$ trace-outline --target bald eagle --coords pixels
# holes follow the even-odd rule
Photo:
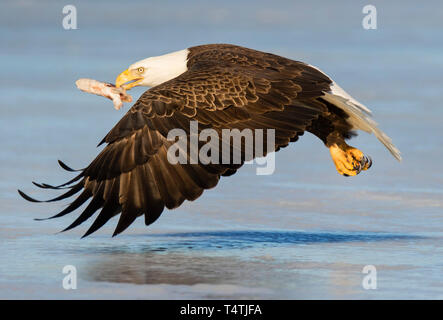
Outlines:
[[[189,137],[189,121],[198,121],[200,130],[211,128],[217,131],[224,129],[275,129],[275,151],[285,147],[291,142],[295,142],[306,131],[318,137],[328,149],[338,172],[346,176],[354,176],[371,167],[371,159],[345,142],[361,130],[374,134],[396,159],[401,160],[399,151],[371,118],[371,111],[348,94],[319,69],[303,62],[291,60],[280,56],[230,44],[208,44],[194,47],[160,56],[147,58],[133,64],[116,78],[116,86],[128,89],[137,86],[150,86],[100,143],[106,145],[96,158],[70,181],[57,186],[35,183],[38,187],[50,189],[68,189],[64,194],[45,202],[58,201],[76,195],[72,203],[59,213],[49,218],[61,217],[72,212],[90,200],[83,212],[64,231],[74,228],[90,218],[96,211],[101,210],[84,236],[90,235],[101,227],[112,217],[120,214],[113,236],[122,232],[139,216],[144,216],[145,224],[149,225],[158,219],[165,207],[169,209],[177,208],[186,200],[195,200],[207,189],[215,187],[221,176],[233,175],[247,159],[243,156],[240,163],[199,163],[171,164],[167,157],[168,148],[175,142],[167,139],[169,131],[176,128],[183,129]],[[41,202],[30,197],[19,190],[20,195],[29,201]],[[60,161],[60,166],[69,171],[75,171]]]

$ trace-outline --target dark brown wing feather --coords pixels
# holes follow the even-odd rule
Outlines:
[[[188,71],[173,80],[164,83],[145,92],[134,105],[101,142],[108,144],[95,159],[71,182],[77,182],[63,195],[52,200],[59,200],[84,190],[72,204],[54,217],[58,217],[70,213],[92,198],[88,206],[66,230],[73,228],[84,222],[100,209],[100,213],[85,235],[91,234],[102,226],[113,216],[120,214],[114,235],[123,231],[139,216],[144,215],[146,226],[154,222],[165,208],[172,209],[178,207],[186,200],[193,200],[199,197],[204,190],[216,186],[220,177],[234,174],[246,159],[242,157],[240,164],[170,164],[167,158],[167,150],[174,142],[166,139],[170,129],[181,128],[189,135],[190,120],[199,121],[199,131],[211,127],[220,133],[222,129],[275,129],[276,151],[296,140],[317,117],[326,111],[326,106],[315,99],[329,89],[330,79],[317,70],[304,64],[277,56],[231,45],[209,45],[191,48],[188,63]],[[59,188],[66,185],[55,187],[45,184],[35,184],[45,188]],[[35,200],[23,194],[29,200]]]

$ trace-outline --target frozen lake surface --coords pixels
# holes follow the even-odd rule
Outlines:
[[[3,2],[0,17],[1,118],[0,189],[0,299],[101,299],[206,299],[316,299],[420,299],[443,298],[443,171],[440,163],[443,158],[443,108],[441,104],[443,81],[442,2],[430,1],[418,7],[413,1],[372,1],[378,12],[378,29],[368,31],[361,28],[363,1],[337,1],[332,8],[319,1],[282,2],[281,6],[258,1],[255,7],[233,1],[196,3],[186,6],[179,1],[158,3],[109,1],[107,11],[102,12],[101,5],[80,1],[70,1],[77,6],[79,30],[66,31],[61,27],[62,5],[54,2],[24,0]],[[140,218],[119,237],[111,238],[116,218],[89,238],[79,239],[91,222],[69,232],[56,234],[74,220],[76,214],[43,222],[33,221],[60,211],[65,204],[34,204],[23,201],[15,190],[19,188],[37,198],[48,198],[55,194],[34,189],[30,181],[54,183],[63,182],[71,176],[58,167],[56,160],[61,159],[75,168],[84,167],[100,151],[94,147],[126,111],[114,111],[111,101],[82,93],[75,88],[74,81],[84,76],[112,82],[116,75],[136,60],[200,44],[217,42],[233,43],[276,53],[320,67],[356,98],[371,108],[382,129],[391,136],[403,154],[404,162],[397,163],[375,138],[364,133],[350,142],[372,157],[374,166],[357,177],[347,178],[338,175],[327,150],[318,139],[306,133],[297,143],[276,154],[276,172],[268,176],[256,176],[254,166],[247,165],[234,176],[222,179],[216,188],[205,192],[202,197],[173,211],[165,211],[159,220],[148,228]],[[78,273],[78,290],[63,290],[64,265],[74,265]],[[362,285],[365,265],[374,265],[377,271],[377,290],[365,290]],[[135,98],[144,91],[137,88],[132,93]]]

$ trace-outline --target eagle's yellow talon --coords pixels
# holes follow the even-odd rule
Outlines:
[[[340,145],[334,144],[329,148],[332,159],[336,167],[337,171],[341,174],[345,176],[354,176],[370,168],[372,164],[371,158],[366,156],[359,150],[344,143]]]

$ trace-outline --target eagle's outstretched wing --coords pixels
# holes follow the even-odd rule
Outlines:
[[[195,120],[199,122],[199,131],[210,128],[220,131],[224,129],[275,129],[275,150],[285,146],[291,141],[295,141],[316,118],[326,111],[326,106],[316,99],[329,89],[331,80],[318,70],[302,63],[271,55],[251,58],[246,54],[241,57],[226,58],[215,62],[212,57],[192,63],[188,70],[178,77],[146,91],[101,142],[107,144],[97,157],[71,181],[59,186],[36,184],[41,187],[58,189],[68,188],[67,192],[50,201],[56,201],[79,194],[68,207],[51,218],[63,216],[75,210],[90,199],[88,206],[66,230],[76,227],[101,209],[94,222],[84,236],[91,234],[105,224],[111,217],[121,214],[114,235],[123,231],[139,216],[144,215],[146,226],[155,221],[166,207],[170,209],[180,206],[184,200],[193,200],[199,197],[204,190],[216,186],[220,176],[233,174],[243,164],[170,164],[167,155],[168,148],[175,142],[167,140],[168,132],[173,129],[183,129],[189,138],[190,121]],[[36,201],[20,191],[22,196],[31,201]],[[64,164],[66,170],[72,170]],[[242,68],[246,63],[249,68]]]

